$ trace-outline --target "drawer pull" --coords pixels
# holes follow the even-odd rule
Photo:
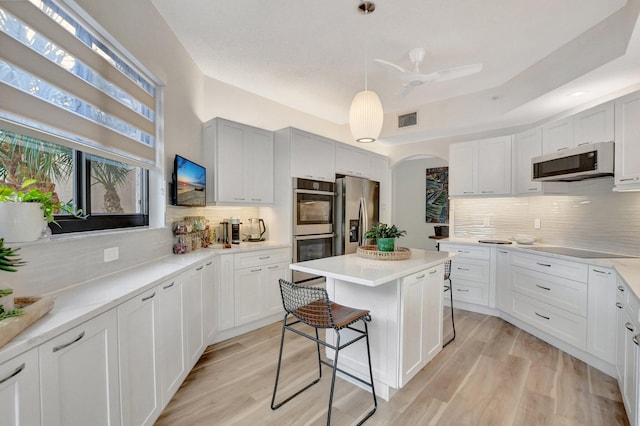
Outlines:
[[[458,270],[465,271],[469,271],[469,268],[465,268],[457,267]]]
[[[631,181],[636,181],[640,178],[636,177],[631,177],[633,178],[626,178],[620,179],[620,182]]]
[[[544,319],[548,320],[551,318],[540,314],[537,312],[535,312],[536,315]]]
[[[79,341],[84,337],[85,333],[84,331],[82,332],[81,332],[79,336],[70,342],[57,346],[54,347],[52,351],[54,353],[63,349]]]
[[[531,191],[535,191],[539,188],[529,188],[526,190]]]
[[[203,269],[203,266],[199,266],[201,267],[196,268],[196,271],[199,271]]]
[[[640,342],[638,340],[638,335],[634,335],[632,339],[633,343],[639,346],[640,346]],[[0,383],[2,383],[1,381]]]
[[[458,289],[460,288],[456,289],[456,291],[461,292],[469,292],[469,289]]]
[[[625,292],[625,288],[622,286],[617,286],[618,291],[622,292],[623,293]]]
[[[428,273],[431,275],[438,273],[437,272],[439,271],[436,269],[433,270]]]
[[[616,307],[620,309],[623,309],[623,305],[619,302],[616,302]]]
[[[258,269],[254,269],[250,271],[252,272],[259,272],[263,270],[260,268]]]
[[[597,273],[610,275],[611,273],[612,272],[598,270],[596,269],[592,269],[593,271]]]
[[[155,298],[156,292],[155,292],[149,296],[142,298],[141,301],[144,302],[153,298],[154,296]]]
[[[270,258],[270,256],[263,256],[258,258],[260,260],[265,260]]]
[[[274,266],[269,266],[268,269],[272,270],[277,269],[280,267],[277,265],[272,265]]]
[[[427,274],[423,274],[419,276],[416,276],[416,279],[421,279],[425,277],[426,275]]]
[[[471,253],[467,250],[457,250],[458,253]]]
[[[508,254],[508,251],[499,250],[499,253],[504,254]]]
[[[536,261],[537,265],[538,265],[546,267],[551,267],[551,264],[548,264],[537,262]]]
[[[551,289],[552,288],[542,286],[537,284],[536,283],[536,287],[537,287],[544,290],[550,291]]]
[[[166,286],[163,286],[163,290],[165,290],[170,288],[174,286],[175,282],[172,282],[172,283]]]
[[[211,265],[213,261],[208,261],[210,262],[206,263],[206,266],[210,266]]]
[[[634,328],[633,328],[631,323],[627,322],[625,324],[625,328],[630,331],[633,332],[635,331]]]
[[[22,372],[25,367],[25,363],[22,363],[15,371],[8,376],[0,380],[0,384],[1,384],[12,378],[16,376],[21,372]]]

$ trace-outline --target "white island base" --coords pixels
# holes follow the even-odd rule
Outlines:
[[[326,277],[326,286],[330,299],[339,304],[369,310],[372,318],[369,327],[372,365],[376,395],[388,401],[395,391],[402,387],[426,365],[442,349],[442,298],[444,269],[443,264],[450,257],[450,253],[412,249],[411,259],[397,261],[381,261],[362,258],[354,254],[333,257],[292,264],[291,269],[310,273]],[[368,369],[365,342],[361,341],[339,352],[339,367],[363,379],[368,381]],[[329,329],[326,337],[329,342],[334,343],[335,333]],[[345,328],[342,332],[344,341],[351,332]],[[327,356],[333,360],[333,350],[327,350]],[[357,385],[362,384],[343,376]]]

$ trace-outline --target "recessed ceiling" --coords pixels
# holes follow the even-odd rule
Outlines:
[[[532,102],[628,54],[626,47],[637,22],[640,0],[537,0],[444,1],[426,0],[379,1],[373,14],[365,16],[358,13],[358,0],[290,1],[151,0],[205,75],[288,106],[338,124],[347,123],[349,107],[354,94],[364,88],[365,46],[368,52],[368,86],[379,94],[387,114],[414,110],[437,111],[441,114],[465,104],[484,111],[477,121],[498,123],[505,114],[520,118],[512,121],[535,121],[542,117],[523,113]],[[415,47],[424,47],[427,52],[419,70],[424,73],[468,64],[483,63],[482,72],[455,80],[422,85],[404,96],[399,73],[375,61],[377,57],[411,69],[409,50]],[[439,123],[420,122],[423,139],[435,135],[438,128],[458,129],[473,126],[472,113],[457,111]],[[407,131],[396,136],[386,117],[383,136],[400,141]],[[610,92],[640,81],[639,75],[631,84],[628,79],[607,86]],[[585,102],[584,97],[572,97],[563,108],[567,109]],[[625,70],[639,70],[640,58],[636,54]],[[584,96],[602,96],[601,90]],[[573,91],[592,89],[577,86]],[[558,113],[552,108],[544,114]]]

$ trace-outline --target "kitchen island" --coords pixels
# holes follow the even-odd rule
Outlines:
[[[453,254],[411,248],[412,255],[409,259],[394,261],[363,258],[355,254],[344,255],[291,264],[290,269],[326,277],[327,291],[331,300],[343,305],[370,310],[372,320],[369,326],[372,363],[376,394],[388,401],[395,391],[402,387],[430,361],[442,349],[442,300],[444,264]],[[362,378],[368,378],[366,351],[363,342],[344,349],[340,355],[340,367]],[[334,331],[327,331],[327,340],[334,343]],[[333,360],[333,351],[327,349],[327,356]],[[348,329],[340,333],[351,333]]]

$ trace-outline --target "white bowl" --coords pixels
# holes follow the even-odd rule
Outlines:
[[[519,244],[531,244],[535,241],[535,237],[531,235],[525,234],[517,234],[513,236],[512,235],[512,239]]]

